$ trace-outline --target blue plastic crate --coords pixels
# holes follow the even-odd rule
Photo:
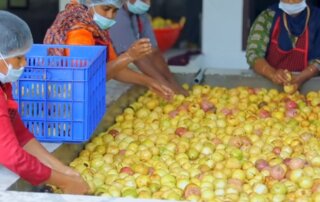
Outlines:
[[[13,95],[19,105],[19,112],[24,123],[39,141],[48,142],[82,142],[88,140],[101,120],[106,110],[106,48],[102,46],[76,46],[54,45],[42,45],[38,44],[33,46],[26,56],[27,64],[24,72],[19,81],[13,83]],[[49,56],[48,51],[52,48],[63,48],[69,51],[69,56]]]

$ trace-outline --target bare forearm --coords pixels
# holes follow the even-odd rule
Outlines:
[[[30,154],[34,156],[42,162],[42,163],[51,168],[54,169],[55,165],[59,165],[62,164],[62,163],[47,151],[36,139],[31,139],[24,147],[24,149]]]
[[[170,70],[169,69],[168,65],[160,50],[157,48],[158,49],[154,49],[152,55],[154,57],[155,63],[158,69],[159,69],[166,75],[167,79],[172,78],[173,78],[173,76]]]
[[[170,71],[166,62],[160,52],[156,49],[155,48],[151,55],[149,55],[145,57],[134,62],[135,65],[145,74],[161,82],[167,82],[167,80],[172,80],[173,76]]]
[[[119,73],[120,72],[127,68],[129,64],[133,62],[133,58],[128,55],[127,53],[123,53],[116,59],[107,63],[107,80],[109,80],[115,78]]]
[[[311,64],[296,77],[296,82],[300,83],[301,84],[302,84],[308,80],[315,76],[319,73],[319,70],[312,64]]]
[[[257,59],[254,64],[254,67],[253,67],[256,72],[261,75],[271,80],[272,80],[272,77],[275,72],[275,69],[270,65],[269,64],[265,59],[261,58],[262,59]]]
[[[137,84],[138,85],[147,86],[148,82],[148,81],[150,78],[145,75],[142,74],[134,71],[128,68],[126,68],[116,74],[114,78],[114,79],[125,83]]]

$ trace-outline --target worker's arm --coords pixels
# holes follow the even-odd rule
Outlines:
[[[5,104],[6,100],[2,99],[0,101],[0,147],[0,163],[23,178],[24,179],[34,185],[40,184],[46,181],[50,177],[51,173],[51,169],[43,164],[37,159],[24,150],[19,143],[14,131],[8,112],[6,112],[7,109]]]
[[[158,81],[163,84],[163,85],[168,87],[174,92],[178,94],[188,95],[188,92],[181,87],[182,86],[178,84],[173,75],[170,71],[168,65],[165,60],[162,54],[158,48],[153,48],[153,50],[151,54],[144,57],[140,59],[135,61],[134,64],[145,74]]]
[[[296,75],[293,75],[293,80],[292,78],[291,84],[297,85],[296,86],[296,88],[299,89],[301,85],[302,85],[307,81],[313,77],[317,75],[318,75],[319,71],[316,64],[312,63],[314,64],[309,64],[309,66],[301,72]]]
[[[115,56],[115,52],[111,42],[109,43],[108,52],[107,75],[108,80],[113,78],[122,70],[128,67],[128,65],[134,61],[151,53],[152,52],[150,40],[145,38],[137,41],[124,53],[117,57]],[[95,40],[91,32],[85,29],[74,30],[69,32],[67,36],[66,45],[95,45]]]
[[[246,56],[248,64],[255,70],[255,72],[265,77],[275,83],[281,85],[283,85],[288,82],[288,78],[285,71],[281,69],[276,69],[269,64],[265,58],[266,57],[267,49],[270,40],[270,36],[271,28],[275,12],[269,9],[267,9],[260,14],[256,19],[253,24],[250,30],[247,43]]]
[[[50,177],[44,182],[48,184],[57,186],[63,193],[68,194],[87,194],[90,190],[90,189],[87,183],[83,180],[81,176],[72,176],[64,174],[54,170],[53,169],[50,175]]]
[[[76,194],[83,194],[88,192],[88,185],[84,182],[80,176],[73,173],[68,169],[65,169],[65,166],[44,149],[41,145],[28,130],[24,125],[17,111],[13,117],[9,117],[6,96],[8,100],[12,99],[12,91],[11,84],[5,84],[5,91],[0,90],[0,147],[0,163],[19,175],[24,179],[30,182],[31,184],[36,185],[47,182],[61,188],[65,193]]]
[[[31,139],[24,147],[25,150],[29,153],[34,156],[38,159],[44,164],[54,170],[67,175],[74,176],[80,176],[80,174],[71,168],[65,165],[51,154],[35,139]]]
[[[125,68],[116,75],[115,78],[116,80],[128,83],[130,83],[144,86],[155,92],[157,94],[167,100],[171,100],[173,96],[173,91],[167,87],[163,85],[156,80],[151,78],[150,77],[143,74],[138,73],[128,68]]]
[[[276,69],[269,64],[264,58],[258,58],[260,59],[256,59],[254,64],[253,65],[253,69],[259,74],[265,77],[275,83],[279,85],[283,85],[290,82],[290,78],[288,74],[288,71],[281,69]]]
[[[140,59],[135,61],[134,63],[141,71],[155,79],[160,80],[160,81],[165,79],[169,80],[173,79],[173,76],[168,67],[168,66],[159,50],[155,48],[153,48],[153,50],[151,54],[144,57]]]

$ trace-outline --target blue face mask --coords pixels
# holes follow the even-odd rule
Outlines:
[[[306,1],[304,0],[302,2],[293,4],[285,3],[281,1],[280,0],[279,7],[279,8],[289,15],[292,15],[297,14],[303,11],[307,6]]]
[[[113,26],[116,22],[115,20],[104,17],[100,15],[94,10],[94,13],[93,19],[98,26],[103,30],[105,30]],[[94,9],[94,7],[92,8]]]
[[[12,68],[14,67],[12,65],[7,63],[3,57],[1,53],[0,52],[0,56],[2,60],[3,60],[6,65],[8,70],[6,75],[5,75],[2,73],[0,73],[0,82],[3,83],[9,83],[17,81],[20,77],[24,71],[24,67],[20,67],[19,69]]]
[[[149,10],[150,6],[150,5],[146,3],[141,0],[135,0],[137,1],[133,4],[131,4],[128,0],[127,4],[128,8],[129,11],[135,14],[139,14],[140,15],[145,13]]]

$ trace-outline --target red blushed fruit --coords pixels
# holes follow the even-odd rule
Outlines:
[[[230,145],[234,147],[240,148],[241,147],[243,143],[241,137],[235,136],[236,137],[231,137],[228,143]]]
[[[298,107],[297,103],[291,100],[290,100],[286,102],[286,108],[289,109],[296,109]]]
[[[270,112],[266,110],[260,110],[259,113],[259,117],[262,118],[267,118],[271,117]]]
[[[254,88],[255,95],[256,94],[258,94],[261,90],[261,88]]]
[[[279,147],[274,147],[273,149],[273,153],[277,155],[280,155],[281,151],[281,148]]]
[[[216,107],[210,102],[206,100],[202,100],[201,105],[200,103],[201,108],[204,112],[208,112],[210,111],[214,112],[216,111]]]
[[[237,189],[238,191],[242,191],[243,181],[239,180],[240,179],[231,178],[229,179],[228,180],[228,185],[233,188]]]
[[[283,162],[286,166],[290,166],[289,165],[291,161],[291,159],[289,158],[285,158],[283,161]]]
[[[278,165],[271,167],[270,174],[270,175],[273,179],[281,181],[279,180],[282,180],[286,175],[286,171],[279,165]]]
[[[155,169],[151,167],[148,169],[148,174],[151,175],[153,175],[155,171]]]
[[[261,136],[263,134],[263,130],[261,129],[258,129],[254,130],[254,133],[259,136]]]
[[[251,146],[252,145],[251,140],[247,137],[243,136],[242,138],[241,136],[242,146]]]
[[[129,167],[123,167],[122,169],[121,167],[120,173],[126,173],[130,175],[133,175],[134,173],[134,171]]]
[[[261,171],[267,168],[268,166],[269,168],[269,164],[266,160],[260,159],[255,162],[255,167],[260,171]]]
[[[118,136],[119,135],[119,131],[118,131],[114,129],[111,130],[107,133],[114,137]]]
[[[221,111],[224,115],[229,116],[227,115],[232,115],[232,110],[225,108],[224,107]]]
[[[260,90],[257,88],[248,88],[248,92],[251,94],[257,94]]]
[[[298,113],[296,109],[288,109],[286,112],[286,117],[291,118],[295,117]]]
[[[197,178],[200,180],[202,180],[205,175],[206,174],[202,173],[198,175],[197,174]]]
[[[175,134],[181,137],[182,136],[188,131],[187,129],[183,127],[180,127],[176,129]]]
[[[177,108],[177,109],[179,112],[184,111],[188,111],[189,105],[192,103],[188,102],[186,102],[184,103]]]
[[[212,142],[214,145],[218,145],[223,143],[221,139],[217,138],[213,138],[212,141]]]
[[[320,179],[315,179],[313,185],[311,189],[312,193],[319,192],[320,192]]]
[[[185,198],[187,198],[191,196],[199,196],[201,195],[201,191],[199,187],[197,185],[193,184],[190,184],[186,186],[184,190],[184,194],[183,194]]]
[[[176,110],[172,110],[174,111],[169,112],[169,117],[171,118],[175,118],[179,113],[180,112]]]
[[[126,150],[120,150],[119,153],[121,155],[125,155],[126,154]]]

